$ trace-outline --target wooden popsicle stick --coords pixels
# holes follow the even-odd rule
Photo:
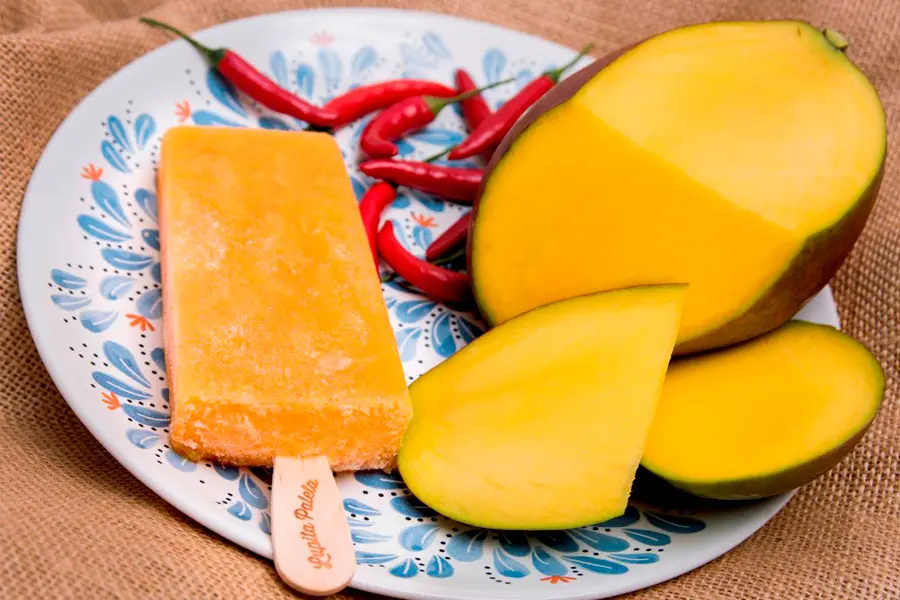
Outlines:
[[[305,594],[321,596],[331,595],[345,588],[351,580],[356,568],[355,552],[339,491],[326,457],[301,458],[277,456],[275,460],[271,501],[271,528],[275,567],[280,577],[291,587]]]

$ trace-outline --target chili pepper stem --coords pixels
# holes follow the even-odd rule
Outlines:
[[[431,261],[432,264],[440,266],[441,265],[450,264],[462,258],[466,255],[466,249],[461,249],[449,255],[437,258]]]
[[[492,88],[512,82],[516,78],[507,78],[482,87],[477,89],[471,90],[449,98],[445,98],[425,96],[424,99],[430,110],[435,115],[448,105],[463,101]]]
[[[215,66],[224,57],[224,49],[213,49],[201,43],[188,34],[173,26],[155,19],[146,17],[142,17],[138,20],[145,24],[171,32],[184,40],[190,44]]]
[[[426,163],[430,163],[435,161],[441,158],[446,155],[455,147],[451,146],[446,148],[440,152],[432,155],[422,161]]]
[[[545,75],[551,79],[555,83],[557,83],[564,72],[571,68],[589,52],[593,49],[594,43],[589,43],[583,47],[581,51],[570,61],[561,67],[545,72]]]

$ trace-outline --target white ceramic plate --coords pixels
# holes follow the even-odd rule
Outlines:
[[[185,42],[173,42],[128,65],[90,94],[59,127],[36,168],[22,208],[18,242],[19,279],[24,307],[34,339],[53,380],[79,417],[116,459],[167,501],[222,536],[259,554],[271,556],[268,511],[270,472],[188,463],[168,448],[168,394],[162,350],[155,173],[161,132],[181,121],[238,126],[300,128],[294,120],[269,113],[221,83]],[[637,491],[635,504],[622,518],[578,530],[538,534],[490,532],[460,525],[436,515],[411,496],[397,477],[376,472],[339,477],[358,553],[355,587],[403,598],[460,599],[568,599],[605,597],[645,587],[688,571],[724,553],[757,530],[787,502],[788,494],[760,502],[704,505],[669,492]],[[197,35],[206,44],[235,48],[291,90],[319,102],[355,84],[416,75],[451,83],[453,68],[464,65],[482,84],[514,75],[517,84],[486,93],[491,103],[501,101],[542,70],[570,59],[573,51],[531,36],[482,23],[430,14],[387,10],[339,9],[274,14],[221,25]],[[452,311],[394,283],[384,289],[409,381],[478,336],[482,328],[476,316]],[[406,245],[418,253],[465,209],[423,195],[403,193],[389,212]],[[457,114],[447,109],[431,128],[402,144],[404,154],[421,157],[461,140],[462,124]],[[358,125],[338,133],[358,195],[369,183],[355,167]],[[827,289],[802,312],[804,318],[837,326],[839,320]]]

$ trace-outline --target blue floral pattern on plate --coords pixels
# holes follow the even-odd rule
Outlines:
[[[586,573],[614,575],[661,560],[658,551],[672,540],[666,532],[683,535],[703,530],[705,523],[697,518],[643,514],[633,507],[613,522],[570,532],[497,532],[460,526],[443,518],[410,495],[398,475],[360,473],[355,476],[363,498],[350,496],[344,501],[360,565],[384,566],[396,578],[407,579],[421,574],[437,579],[452,578],[459,569],[481,565],[488,580],[511,583],[528,577],[555,584],[573,582]],[[72,271],[71,263],[51,271],[52,300],[61,310],[77,314],[77,319],[90,333],[103,334],[121,317],[143,334],[157,334],[162,316],[157,196],[152,186],[138,187],[129,194],[129,177],[110,177],[111,172],[127,175],[137,171],[148,147],[156,150],[162,130],[152,114],[142,112],[133,120],[110,114],[99,144],[104,165],[88,164],[80,171],[92,203],[75,219],[86,243],[95,243],[104,274],[96,285]],[[169,424],[168,387],[155,392],[146,372],[165,384],[164,349],[139,344],[141,361],[125,346],[110,338],[102,342],[103,368],[92,371],[93,384],[109,411],[120,411],[130,426],[123,433],[135,447],[156,453],[159,465],[185,473],[196,473],[201,466],[179,456],[166,444]],[[394,325],[400,354],[411,380],[425,369],[415,369],[427,354],[433,363],[447,358],[484,332],[476,314],[451,309],[428,299],[399,281],[383,284],[385,298]],[[283,86],[319,103],[357,83],[379,60],[378,50],[367,44],[356,49],[345,59],[330,46],[336,38],[323,30],[313,37],[315,60],[291,65],[284,51],[276,50],[269,56],[269,74]],[[195,111],[187,100],[175,104],[178,121],[204,126],[258,127],[291,130],[305,129],[305,124],[283,116],[264,113],[213,70],[206,70],[195,85],[212,99],[205,108]],[[460,216],[462,208],[407,189],[399,194],[390,215],[402,244],[421,256],[433,239],[437,216],[446,211]],[[264,471],[205,465],[236,488],[221,505],[236,520],[255,521],[263,532],[269,533],[268,494],[272,477]],[[416,43],[403,41],[398,48],[408,77],[429,77],[428,71],[453,57],[439,34],[426,31]],[[462,141],[464,134],[459,122],[453,127],[435,125],[409,137],[402,145],[406,155],[420,155]],[[371,182],[355,168],[354,146],[363,125],[355,124],[344,149],[354,188],[360,197]],[[505,53],[492,47],[483,56],[484,81],[493,82],[509,75]],[[379,526],[379,518],[387,509],[410,523],[399,531]],[[366,502],[366,495],[393,495],[387,507],[377,508]],[[528,82],[533,72],[526,69],[509,92]]]
[[[659,561],[665,546],[671,543],[671,534],[685,535],[703,531],[706,526],[703,520],[692,516],[661,513],[629,506],[623,516],[593,526],[567,531],[494,531],[462,525],[442,517],[412,496],[398,474],[356,473],[353,478],[363,486],[362,499],[348,498],[344,501],[359,564],[386,567],[392,576],[410,578],[420,575],[435,578],[452,578],[457,570],[470,568],[474,565],[491,581],[510,584],[520,579],[536,578],[541,582],[554,584],[575,582],[586,574],[620,575],[639,565],[650,565]],[[406,523],[398,532],[395,523],[388,530],[380,527],[379,518],[387,511],[401,516]]]
[[[72,116],[78,131],[64,123],[65,152],[55,135],[39,165],[24,205],[19,250],[20,282],[31,329],[57,384],[73,407],[112,453],[159,493],[217,532],[263,555],[271,554],[269,505],[272,471],[189,462],[172,450],[168,442],[170,401],[162,338],[162,297],[158,223],[159,207],[154,182],[163,131],[178,124],[301,130],[306,124],[266,110],[208,69],[186,44],[177,41],[125,69],[90,96]],[[621,518],[566,532],[499,532],[464,526],[436,514],[411,495],[396,474],[378,473],[341,474],[338,478],[357,553],[356,587],[404,597],[465,598],[595,598],[628,591],[675,575],[709,560],[741,541],[780,508],[786,498],[724,512],[667,510],[634,503]],[[544,41],[487,25],[439,16],[383,10],[343,9],[268,16],[230,24],[199,34],[206,41],[236,47],[283,86],[317,103],[361,84],[403,76],[451,81],[454,67],[464,65],[481,85],[514,76],[515,82],[484,94],[495,108],[537,74],[574,54]],[[382,286],[407,379],[411,381],[479,336],[485,327],[476,314],[430,301],[399,279]],[[384,218],[393,222],[401,242],[416,255],[469,208],[403,189]],[[403,157],[424,157],[459,141],[466,133],[458,111],[445,110],[431,126],[400,143]],[[358,139],[367,118],[336,132],[358,198],[372,182],[358,171]],[[47,257],[29,252],[32,244],[49,244]],[[267,35],[270,31],[285,31],[283,23],[291,23],[291,34]],[[61,226],[44,216],[53,211]],[[41,167],[45,161],[53,163],[52,173]]]

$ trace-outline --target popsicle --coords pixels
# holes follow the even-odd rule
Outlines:
[[[326,530],[338,532],[331,542],[354,554],[331,471],[392,467],[411,413],[404,375],[360,216],[339,148],[329,134],[185,126],[172,129],[164,135],[158,181],[164,305],[164,334],[172,403],[171,444],[176,451],[194,461],[213,459],[225,464],[275,466],[272,500],[273,536],[276,564],[283,576],[278,545],[306,555],[307,580],[327,573],[334,580],[331,561],[337,550],[325,547]],[[338,512],[324,517],[325,504]],[[299,587],[309,593],[334,591]]]

